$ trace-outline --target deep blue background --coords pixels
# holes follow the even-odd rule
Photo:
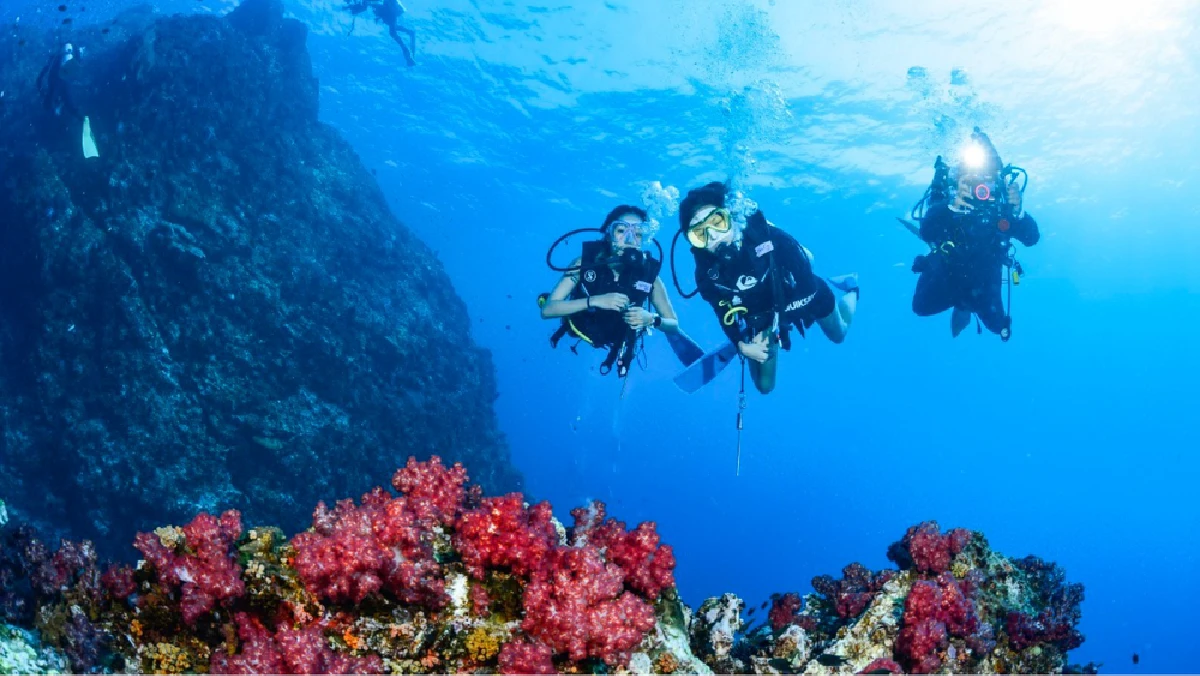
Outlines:
[[[949,99],[917,90],[909,99],[873,100],[853,83],[826,83],[812,92],[783,95],[783,110],[769,97],[739,97],[728,72],[763,56],[752,48],[696,67],[691,52],[674,47],[645,60],[675,59],[685,81],[645,87],[629,65],[658,38],[686,45],[707,39],[703,28],[682,42],[670,30],[633,25],[592,54],[587,22],[631,11],[623,2],[581,9],[574,57],[569,42],[536,30],[543,15],[568,12],[509,2],[454,2],[425,7],[412,0],[408,20],[418,31],[418,68],[409,70],[380,27],[360,23],[354,34],[331,2],[287,5],[314,29],[308,43],[322,84],[322,117],[345,133],[377,176],[396,213],[438,252],[471,310],[474,335],[495,354],[501,393],[497,411],[533,497],[551,500],[560,518],[587,499],[603,499],[613,514],[631,523],[651,519],[678,556],[677,582],[687,602],[731,590],[756,605],[774,591],[808,591],[810,579],[855,561],[884,568],[886,547],[921,519],[981,530],[996,549],[1011,556],[1039,555],[1065,566],[1070,580],[1085,583],[1084,644],[1072,661],[1104,661],[1106,671],[1130,671],[1135,651],[1145,672],[1192,671],[1200,548],[1195,425],[1200,298],[1197,127],[1192,109],[1140,111],[1126,126],[1086,127],[1106,106],[1137,108],[1137,97],[1198,96],[1196,45],[1120,100],[1033,78],[996,82],[1040,103],[1015,109],[974,100],[988,91],[986,78]],[[618,202],[638,202],[643,180],[688,188],[732,174],[745,179],[767,215],[814,251],[820,274],[859,272],[864,295],[848,342],[835,347],[818,334],[785,353],[775,394],[749,394],[740,477],[734,475],[737,368],[694,396],[683,395],[669,381],[678,367],[661,338],[649,341],[649,369],[635,372],[622,400],[618,381],[594,373],[601,356],[548,348],[553,323],[540,320],[534,300],[558,278],[542,264],[546,248],[561,231],[595,225]],[[986,123],[1006,159],[1031,169],[1026,207],[1042,224],[1042,243],[1019,254],[1028,274],[1014,297],[1014,337],[1009,344],[970,331],[952,341],[948,316],[919,319],[908,310],[915,278],[907,266],[923,246],[894,222],[920,196],[934,153],[974,123]],[[722,50],[760,38],[769,57],[788,27],[771,26],[770,2],[713,2],[737,28],[713,32]],[[708,348],[723,340],[707,305],[672,296],[686,330]],[[929,66],[944,85],[950,64],[915,60],[890,63],[899,89],[911,65]],[[608,74],[610,87],[570,79],[579,63]],[[1067,95],[1076,98],[1079,118],[1046,111]],[[166,10],[222,11],[230,5],[176,2]],[[816,77],[799,67],[775,73],[783,85]],[[1077,78],[1105,92],[1103,73],[1081,72]],[[875,11],[865,3],[844,3],[852,20]],[[1019,30],[1022,12],[990,8]],[[850,58],[868,59],[865,41],[849,49]],[[690,288],[690,256],[680,256],[685,287]],[[945,47],[966,54],[983,47],[965,42]],[[857,159],[867,150],[889,166]],[[21,7],[0,8],[6,24]],[[917,23],[892,28],[922,34]]]

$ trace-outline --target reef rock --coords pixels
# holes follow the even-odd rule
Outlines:
[[[0,316],[0,492],[29,519],[92,540],[109,552],[155,522],[182,521],[198,509],[239,509],[252,519],[297,529],[315,501],[359,493],[406,456],[442,455],[469,463],[479,484],[495,493],[521,488],[493,412],[496,389],[490,354],[471,342],[467,310],[434,254],[391,214],[371,175],[338,132],[317,120],[318,88],[305,47],[306,27],[284,17],[280,0],[250,0],[226,16],[161,16],[134,10],[108,26],[73,26],[73,42],[86,50],[70,87],[76,105],[90,120],[100,157],[85,159],[80,147],[82,121],[44,109],[33,82],[56,48],[49,35],[17,34],[0,37],[0,53],[13,56],[0,73]]]

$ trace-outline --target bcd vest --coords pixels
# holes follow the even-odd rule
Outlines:
[[[620,293],[629,297],[630,307],[643,307],[650,295],[661,266],[660,262],[640,251],[628,252],[622,255],[618,267],[619,279],[614,279],[614,272],[610,265],[613,261],[607,239],[583,243],[578,282],[568,298],[574,300],[599,296],[611,293]],[[602,373],[607,373],[620,356],[623,376],[637,338],[637,332],[625,323],[623,313],[595,308],[591,308],[563,318],[561,325],[551,337],[551,344],[556,347],[559,341],[568,333],[597,348],[609,348],[609,354],[601,367]]]

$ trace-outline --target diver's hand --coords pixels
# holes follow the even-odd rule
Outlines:
[[[1008,185],[1008,202],[1012,207],[1014,213],[1020,213],[1022,208],[1022,195],[1020,190],[1016,183]]]
[[[654,315],[642,307],[632,307],[624,315],[625,322],[632,328],[640,331],[653,325],[654,319]]]
[[[626,295],[616,292],[591,297],[590,306],[594,308],[623,312],[629,307],[629,299]]]
[[[764,363],[769,358],[769,344],[765,334],[759,334],[749,343],[739,341],[738,346],[739,352],[745,357],[760,363]]]
[[[960,213],[968,213],[973,210],[973,206],[968,200],[971,196],[971,188],[965,183],[960,183],[953,202],[949,207],[953,211]]]

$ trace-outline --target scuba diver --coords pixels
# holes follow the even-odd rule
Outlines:
[[[1012,239],[1031,247],[1040,240],[1039,228],[1033,218],[1023,211],[1023,194],[1029,178],[1022,168],[1003,164],[990,139],[976,126],[956,168],[951,170],[939,155],[935,162],[934,182],[912,210],[912,217],[919,222],[919,227],[900,219],[929,246],[930,252],[916,257],[911,270],[919,275],[912,303],[913,312],[920,316],[932,316],[953,308],[951,321],[952,335],[956,337],[968,326],[973,314],[982,325],[1005,341],[1011,337],[1011,290],[1024,272],[1015,257]],[[1008,308],[1004,304],[1002,289],[1008,285]],[[1002,267],[1009,267],[1009,274],[1003,274]]]
[[[52,54],[36,79],[36,88],[42,96],[43,107],[57,116],[65,112],[72,118],[82,122],[82,144],[85,157],[94,157],[98,155],[91,130],[89,118],[81,114],[74,104],[67,81],[72,78],[77,70],[82,51],[82,47],[77,50],[72,43],[68,42],[58,51]]]
[[[730,343],[725,363],[732,359],[733,351],[750,361],[750,374],[759,392],[769,394],[775,387],[779,348],[791,350],[790,329],[795,327],[802,337],[815,322],[833,343],[843,343],[856,310],[859,292],[855,274],[825,280],[812,272],[812,254],[789,234],[770,223],[756,206],[749,209],[727,209],[728,184],[713,182],[689,192],[680,205],[678,236],[685,233],[695,260],[696,291],[684,295],[685,299],[699,293],[713,308]],[[716,369],[711,369],[695,387],[715,377]],[[831,285],[846,293],[840,300],[836,299]]]
[[[368,9],[372,9],[376,17],[386,25],[393,40],[399,44],[404,54],[408,66],[412,68],[416,63],[414,59],[415,49],[415,30],[399,25],[399,18],[405,13],[406,9],[398,0],[345,0],[346,8],[355,16],[364,12]],[[408,35],[410,45],[406,45],[400,36],[400,31]]]
[[[601,228],[575,230],[559,238],[547,254],[547,262],[551,269],[565,273],[551,293],[540,295],[538,299],[543,319],[561,319],[561,325],[550,338],[553,347],[568,333],[578,339],[573,352],[580,341],[609,351],[601,367],[601,374],[608,374],[615,366],[619,377],[625,377],[636,356],[643,333],[657,328],[663,331],[680,361],[687,365],[702,357],[703,351],[679,329],[677,318],[658,273],[661,267],[661,254],[657,260],[642,250],[651,224],[644,209],[623,204],[610,211]],[[602,238],[583,243],[581,256],[565,268],[555,267],[550,259],[554,249],[569,237],[582,232],[599,232]],[[645,307],[647,301],[654,309],[653,313]]]

